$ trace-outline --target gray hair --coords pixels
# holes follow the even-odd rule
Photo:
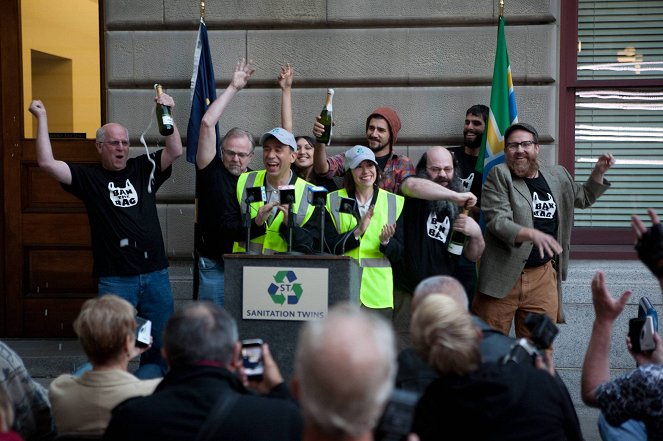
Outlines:
[[[109,124],[106,124],[96,130],[95,141],[97,143],[101,143],[105,142],[106,130],[106,126]],[[126,134],[127,139],[129,139],[129,133],[127,128],[123,126],[124,129]]]
[[[254,138],[248,131],[235,127],[227,132],[223,137],[220,144],[223,148],[225,142],[230,139],[240,137],[246,137],[250,141],[251,147],[251,152],[255,151],[255,142]]]
[[[360,310],[357,306],[342,304],[333,307],[326,319],[307,323],[300,333],[296,355],[295,370],[299,386],[299,399],[305,422],[314,426],[327,435],[339,438],[355,437],[372,430],[381,414],[392,391],[396,372],[396,358],[395,341],[392,329],[386,321],[375,313]]]
[[[416,287],[413,296],[411,307],[413,312],[419,303],[427,296],[431,294],[440,294],[447,295],[457,301],[466,311],[469,307],[469,304],[466,292],[463,286],[456,278],[449,276],[431,276],[421,281]]]
[[[167,352],[167,357],[171,366],[188,366],[202,360],[208,360],[217,362],[227,365],[231,364],[234,346],[238,339],[238,334],[236,322],[224,309],[210,302],[202,301],[188,304],[175,311],[167,323],[164,333],[164,347]]]

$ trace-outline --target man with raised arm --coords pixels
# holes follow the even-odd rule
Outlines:
[[[137,308],[139,316],[152,321],[153,347],[141,356],[141,364],[156,363],[163,365],[160,353],[162,331],[173,310],[173,301],[162,234],[157,214],[156,192],[173,171],[171,165],[183,152],[180,135],[174,123],[174,132],[166,137],[165,148],[129,159],[129,136],[127,128],[117,123],[107,123],[96,131],[96,148],[100,156],[100,164],[84,165],[65,162],[54,158],[48,132],[47,112],[43,103],[35,99],[28,109],[39,120],[36,145],[38,166],[62,184],[63,189],[82,200],[86,207],[89,220],[94,264],[93,273],[99,278],[98,287],[99,294],[116,294],[124,298]],[[175,103],[169,95],[163,94],[155,99],[157,103],[173,108]]]
[[[235,94],[245,87],[255,69],[250,61],[241,60],[237,62],[231,82],[221,96],[210,105],[201,122],[198,146],[196,157],[198,203],[198,222],[200,238],[198,242],[198,275],[199,279],[198,298],[202,300],[209,300],[221,306],[224,302],[224,264],[223,255],[232,252],[233,242],[242,240],[243,226],[241,217],[230,214],[239,212],[239,206],[236,196],[237,181],[240,175],[246,171],[254,153],[255,145],[252,135],[246,131],[238,128],[231,128],[221,140],[221,155],[218,154],[215,126]]]

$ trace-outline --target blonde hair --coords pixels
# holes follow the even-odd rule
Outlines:
[[[86,354],[91,362],[100,364],[108,362],[116,358],[122,353],[127,336],[133,336],[137,326],[135,319],[135,314],[133,306],[125,300],[115,295],[109,294],[87,300],[83,305],[79,314],[73,324],[74,329]]]
[[[410,329],[414,346],[426,362],[442,375],[464,375],[478,368],[481,360],[480,349],[480,342],[481,336],[470,315],[458,302],[449,297],[440,295],[431,295],[421,300],[413,315]]]

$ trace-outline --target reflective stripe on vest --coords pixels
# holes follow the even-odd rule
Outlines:
[[[391,267],[390,262],[387,258],[360,258],[360,266],[366,268],[378,268]]]

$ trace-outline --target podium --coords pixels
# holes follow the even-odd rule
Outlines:
[[[341,302],[348,302],[359,305],[361,270],[356,260],[347,256],[323,255],[292,255],[286,254],[270,255],[226,254],[224,258],[225,264],[225,292],[224,307],[237,321],[240,339],[260,338],[269,345],[271,353],[286,380],[291,378],[294,370],[294,361],[299,329],[307,321],[326,317],[329,306]]]

